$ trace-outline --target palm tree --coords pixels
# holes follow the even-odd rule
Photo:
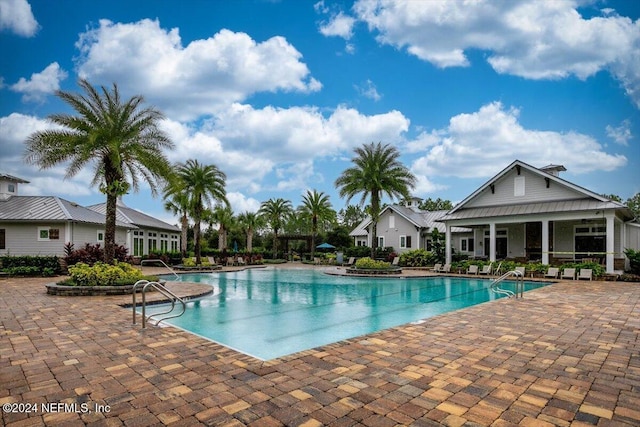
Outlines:
[[[257,213],[253,212],[246,211],[239,215],[238,218],[239,225],[241,226],[246,235],[247,240],[246,247],[247,252],[251,253],[253,248],[252,247],[253,235],[256,229],[260,227],[262,223],[261,218]]]
[[[175,173],[178,181],[178,187],[183,192],[189,195],[189,208],[190,214],[194,222],[194,245],[196,260],[196,264],[201,264],[201,235],[200,228],[206,203],[211,204],[215,201],[221,201],[228,205],[225,187],[226,175],[214,165],[202,165],[196,160],[190,159],[185,163],[178,163]]]
[[[335,218],[335,212],[333,209],[329,200],[329,196],[323,192],[319,192],[314,189],[313,191],[307,189],[307,193],[303,197],[299,211],[302,215],[311,219],[312,232],[311,251],[311,257],[314,258],[315,246],[315,240],[318,230],[318,221],[322,222],[331,220]]]
[[[116,83],[110,90],[103,86],[99,92],[87,80],[80,80],[79,85],[86,94],[57,91],[56,95],[75,110],[78,115],[64,114],[51,114],[48,119],[63,128],[38,131],[30,135],[26,142],[25,161],[44,169],[68,162],[65,178],[73,177],[85,167],[91,164],[94,173],[91,185],[99,185],[100,190],[106,197],[104,262],[112,263],[115,253],[116,209],[117,199],[128,192],[131,187],[137,192],[140,179],[147,181],[154,197],[170,170],[170,164],[163,151],[175,147],[166,134],[157,127],[164,115],[152,107],[142,107],[144,100],[142,96],[137,95],[126,101],[122,100]]]
[[[209,221],[218,225],[219,228],[218,233],[218,250],[228,249],[228,243],[227,241],[228,233],[234,225],[235,220],[232,209],[228,206],[222,206],[218,205],[210,212]]]
[[[262,203],[258,212],[260,216],[262,216],[272,229],[274,233],[273,256],[274,260],[277,256],[278,232],[282,227],[283,223],[287,218],[293,214],[293,209],[290,201],[281,198],[273,199],[274,198]]]
[[[356,156],[352,160],[353,166],[347,169],[336,179],[335,183],[341,197],[346,197],[347,204],[355,195],[361,194],[360,204],[363,205],[368,197],[370,204],[370,213],[372,221],[372,238],[371,257],[374,257],[377,244],[377,224],[381,210],[381,199],[385,194],[392,198],[396,197],[400,199],[409,197],[409,189],[415,186],[416,178],[398,159],[400,155],[398,150],[388,144],[371,143],[355,149]]]
[[[164,208],[175,215],[179,215],[181,224],[181,255],[184,259],[187,255],[187,239],[188,227],[189,199],[188,194],[182,191],[173,182],[165,187],[165,191],[163,197],[165,200]]]

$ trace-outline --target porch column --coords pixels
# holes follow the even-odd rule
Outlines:
[[[489,246],[490,244],[489,253],[489,261],[494,262],[496,261],[496,224],[492,222],[489,225]]]
[[[541,241],[542,245],[542,258],[541,260],[542,264],[547,265],[549,264],[549,220],[542,220],[542,237]]]
[[[449,265],[452,261],[451,246],[451,231],[450,227],[448,223],[445,223],[445,263]]]
[[[615,252],[614,244],[615,236],[614,217],[614,213],[607,213],[606,216],[606,273],[614,273],[614,250]]]

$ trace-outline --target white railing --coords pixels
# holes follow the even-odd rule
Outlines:
[[[154,319],[156,327],[161,321],[181,316],[186,310],[186,304],[183,299],[182,299],[170,291],[164,286],[158,282],[154,282],[146,280],[140,280],[133,285],[132,301],[133,319],[133,324],[136,324],[137,311],[136,310],[136,295],[138,288],[142,287],[141,293],[142,301],[141,306],[142,324],[142,328],[146,328],[146,322],[157,316],[169,315]],[[146,316],[146,292],[149,287],[154,289],[168,298],[171,303],[171,308],[165,311]],[[173,313],[177,301],[180,303],[182,310],[178,313]]]
[[[522,271],[514,270],[505,273],[496,279],[493,279],[490,288],[490,290],[497,294],[505,295],[510,298],[512,297],[521,298],[523,297],[524,287],[524,275]],[[499,284],[505,280],[510,277],[515,277],[516,287],[516,291],[514,292],[510,290],[501,288],[500,289]]]

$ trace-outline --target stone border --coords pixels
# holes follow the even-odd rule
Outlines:
[[[77,286],[59,285],[56,283],[49,283],[45,285],[47,289],[47,294],[59,296],[103,296],[126,295],[132,295],[132,290],[134,285],[104,286]],[[161,284],[167,283],[164,281],[160,281]]]
[[[388,275],[401,274],[402,272],[402,268],[374,269],[360,269],[352,267],[345,269],[346,274],[359,275]]]

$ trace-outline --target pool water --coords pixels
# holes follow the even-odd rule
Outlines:
[[[186,274],[181,276],[181,281],[211,284],[215,289],[214,295],[187,303],[187,310],[183,316],[165,322],[257,358],[267,360],[404,324],[500,298],[489,290],[490,280],[448,277],[410,278],[360,278],[328,275],[318,270],[305,270],[266,268],[223,273]],[[544,286],[549,283],[525,282],[525,291]],[[513,282],[505,281],[500,287],[515,291]],[[162,310],[162,306],[148,306],[148,314]]]

